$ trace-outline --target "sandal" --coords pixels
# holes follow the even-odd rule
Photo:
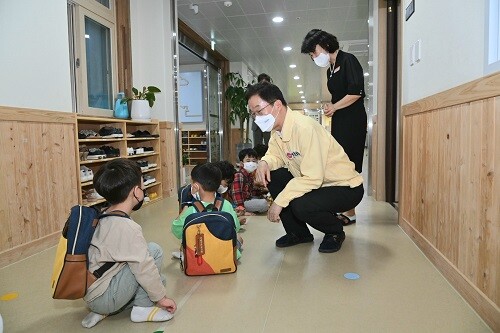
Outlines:
[[[352,220],[347,216],[343,214],[340,213],[336,215],[338,219],[342,220],[343,226],[346,226],[357,223],[356,222],[356,219]]]

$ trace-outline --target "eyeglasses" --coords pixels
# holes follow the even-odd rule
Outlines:
[[[256,115],[259,114],[261,114],[259,113],[270,105],[274,104],[276,101],[276,100],[274,101],[269,103],[260,109],[251,113],[251,115],[254,119]]]

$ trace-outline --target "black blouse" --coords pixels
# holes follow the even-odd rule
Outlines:
[[[357,58],[352,54],[339,50],[337,56],[333,75],[331,75],[330,67],[327,71],[327,87],[332,96],[331,102],[335,103],[347,95],[359,95],[362,97],[357,101],[362,101],[365,96],[364,85],[364,79],[363,70]]]

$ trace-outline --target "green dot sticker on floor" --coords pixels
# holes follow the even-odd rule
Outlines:
[[[348,272],[350,273],[345,273],[344,276],[346,279],[352,280],[356,280],[360,278],[360,275],[356,273]]]
[[[14,292],[6,294],[5,294],[1,296],[0,295],[0,300],[3,301],[8,301],[16,299],[18,297],[18,293]]]

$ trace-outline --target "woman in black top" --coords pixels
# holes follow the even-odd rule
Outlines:
[[[363,100],[365,96],[363,69],[355,56],[339,49],[339,43],[335,36],[319,29],[313,29],[305,36],[301,49],[302,53],[309,54],[316,64],[321,67],[329,67],[327,71],[327,87],[332,96],[331,103],[327,103],[323,106],[325,115],[332,118],[331,123],[331,134],[339,143],[355,166],[356,171],[361,173],[362,168],[367,126],[367,117]],[[354,208],[340,216],[344,221],[345,225],[355,223],[356,219]]]

